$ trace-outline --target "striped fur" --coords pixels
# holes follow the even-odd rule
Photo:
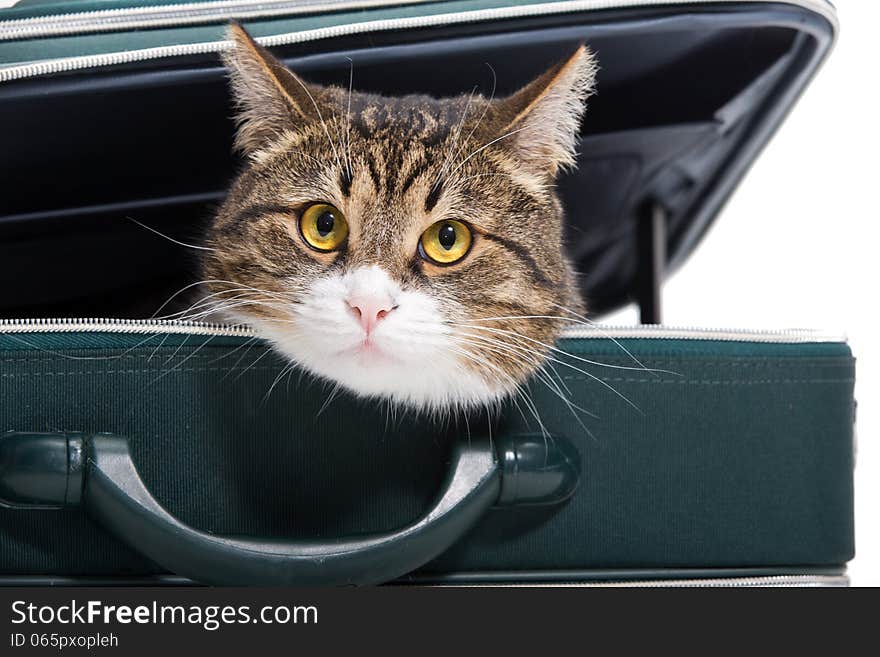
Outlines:
[[[283,66],[236,25],[229,31],[235,47],[225,56],[240,113],[237,145],[248,161],[209,228],[203,266],[206,292],[216,301],[237,300],[217,306],[235,319],[252,324],[292,361],[359,393],[432,408],[483,404],[509,394],[542,364],[564,321],[532,317],[560,315],[560,306],[579,313],[584,311],[574,273],[563,251],[563,211],[553,185],[559,170],[574,165],[578,128],[595,72],[594,57],[583,47],[509,98],[495,100],[472,94],[443,99],[419,96],[388,97],[307,83]],[[412,301],[412,313],[403,308],[388,317],[384,351],[409,354],[390,361],[336,358],[334,335],[357,342],[344,314],[345,285],[360,285],[361,278]],[[343,211],[351,227],[346,246],[336,253],[318,253],[305,245],[296,227],[300,211],[317,201],[332,203]],[[417,245],[422,231],[441,218],[468,223],[474,233],[473,247],[464,260],[441,268],[419,257]],[[427,345],[421,353],[404,345],[421,341]],[[313,335],[324,335],[327,344],[310,342]],[[316,300],[318,290],[336,298]],[[416,386],[417,377],[430,379]]]

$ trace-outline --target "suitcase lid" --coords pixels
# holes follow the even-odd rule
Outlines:
[[[0,11],[0,124],[4,143],[3,180],[16,180],[0,205],[0,237],[4,244],[2,316],[70,314],[67,307],[83,308],[84,296],[97,316],[139,315],[117,301],[159,280],[178,282],[192,271],[192,259],[121,218],[132,216],[184,241],[192,241],[237,167],[229,149],[233,129],[223,72],[216,54],[226,46],[222,32],[228,19],[244,19],[249,30],[308,79],[347,84],[352,60],[356,88],[389,93],[422,92],[445,96],[471,91],[510,93],[584,40],[596,51],[601,68],[582,128],[578,169],[559,180],[568,219],[568,244],[592,312],[599,315],[632,299],[649,300],[662,279],[684,262],[831,49],[837,29],[833,7],[823,0],[671,2],[648,0],[455,1],[397,0],[245,0],[170,2],[22,0]],[[40,260],[46,277],[22,282],[18,272]]]

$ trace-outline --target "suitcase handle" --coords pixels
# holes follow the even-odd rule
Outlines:
[[[55,507],[81,504],[95,520],[135,550],[170,571],[209,585],[315,585],[374,584],[400,577],[432,560],[465,534],[492,505],[531,504],[555,504],[570,498],[579,480],[579,455],[572,445],[559,437],[547,442],[540,437],[517,435],[496,439],[494,445],[487,439],[459,440],[453,449],[450,471],[430,510],[415,522],[399,530],[375,535],[320,541],[218,536],[189,527],[169,513],[150,493],[136,469],[126,439],[109,434],[45,433],[8,432],[0,438],[0,504],[18,507]]]

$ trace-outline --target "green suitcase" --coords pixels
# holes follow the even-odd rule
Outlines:
[[[551,386],[537,382],[529,389],[544,431],[527,408],[440,426],[418,417],[388,418],[385,409],[341,395],[329,404],[326,388],[286,377],[283,361],[238,330],[135,322],[45,322],[3,326],[3,427],[17,431],[0,440],[4,500],[17,502],[1,512],[0,554],[6,575],[117,577],[173,572],[203,581],[227,583],[364,583],[407,575],[414,581],[572,581],[701,577],[805,577],[809,581],[837,581],[853,550],[852,503],[853,358],[844,342],[822,334],[686,331],[647,327],[631,330],[588,329],[562,342],[572,369],[561,367],[560,381],[583,408],[598,410],[594,419],[575,412]],[[128,438],[121,453],[90,453],[102,431]],[[266,544],[236,547],[224,535],[259,536]],[[287,543],[298,559],[274,560]],[[633,366],[634,358],[648,369],[617,370],[606,365]],[[327,563],[329,554],[345,554],[342,563]],[[470,480],[459,471],[470,466]]]
[[[170,583],[188,581],[226,584],[545,583],[843,584],[853,550],[853,358],[843,338],[818,332],[675,329],[659,326],[659,290],[665,275],[682,264],[831,48],[837,28],[832,8],[825,2],[478,1],[224,2],[130,4],[32,1],[0,11],[0,123],[4,193],[0,209],[0,432],[0,564],[0,583]],[[571,330],[558,345],[557,364],[499,411],[438,421],[337,394],[293,371],[246,328],[148,319],[171,293],[194,279],[193,260],[187,250],[124,219],[129,216],[183,243],[193,243],[237,165],[229,153],[233,129],[219,52],[223,23],[237,18],[310,80],[347,83],[350,57],[362,88],[393,93],[418,90],[444,96],[491,84],[489,61],[501,94],[512,91],[582,39],[598,51],[603,71],[581,135],[579,169],[559,181],[570,227],[568,243],[594,317],[635,300],[647,325],[629,329],[592,325]]]

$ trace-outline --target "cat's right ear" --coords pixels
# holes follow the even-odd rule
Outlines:
[[[234,146],[249,155],[264,147],[283,132],[293,130],[304,124],[322,118],[318,103],[322,88],[304,82],[251,37],[240,25],[232,23],[227,30],[227,35],[233,46],[221,55],[229,71],[232,89],[237,107],[238,130]]]

